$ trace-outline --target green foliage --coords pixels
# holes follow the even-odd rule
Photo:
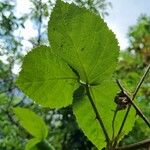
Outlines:
[[[51,150],[54,148],[46,141],[45,140],[46,136],[47,138],[48,132],[48,128],[41,117],[40,117],[30,110],[26,108],[16,107],[18,108],[14,108],[15,115],[18,117],[21,124],[34,138],[30,139],[26,145],[26,150],[39,150],[43,149],[47,150]]]
[[[142,42],[141,39],[142,37],[149,36],[150,32],[150,25],[149,27],[150,23],[150,17],[142,15],[138,18],[138,22],[137,25],[133,26],[132,25],[129,29],[129,33],[128,36],[129,34],[131,44],[136,44],[136,42]]]
[[[0,149],[3,150],[14,150],[12,149],[18,150],[22,150],[24,146],[23,141],[23,140],[25,137],[25,136],[24,132],[20,132],[17,126],[11,122],[11,117],[10,119],[11,113],[12,112],[8,112],[8,108],[6,107],[8,107],[9,97],[5,94],[0,94]]]
[[[119,69],[118,71],[119,77],[122,81],[123,84],[125,88],[129,90],[129,92],[130,92],[134,91],[136,86],[140,79],[142,75],[145,70],[145,68],[142,64],[141,56],[140,58],[138,53],[136,56],[135,54],[131,54],[131,53],[127,51],[125,52],[121,52],[123,53],[121,57],[123,57],[122,58],[119,65]],[[136,119],[135,124],[131,132],[126,136],[125,137],[121,143],[123,145],[131,144],[136,142],[139,141],[143,140],[147,138],[150,138],[150,129],[140,117],[136,116]],[[150,80],[149,75],[148,75],[139,91],[137,96],[136,97],[135,102],[147,118],[149,118],[150,114],[149,108],[150,102],[150,85],[149,87]],[[128,124],[128,122],[125,123]],[[132,118],[131,119],[132,121]]]
[[[29,140],[26,146],[26,149],[24,150],[54,150],[53,146],[52,146],[45,140],[41,141],[37,138],[32,138],[34,139]]]
[[[120,56],[120,60],[117,73],[118,73],[119,77],[122,81],[125,87],[131,92],[135,90],[135,86],[136,86],[149,63],[150,49],[149,42],[150,44],[150,29],[149,31],[150,23],[150,17],[145,15],[141,15],[138,19],[138,23],[134,25],[129,28],[129,32],[128,34],[130,42],[130,46],[127,50],[122,52]],[[150,137],[150,129],[140,117],[137,117],[135,124],[132,131],[127,135],[121,143],[123,145],[134,143],[138,141],[140,141]],[[149,109],[150,103],[150,87],[149,82],[150,84],[150,78],[149,73],[148,75],[139,91],[136,99],[135,102],[148,119],[150,119],[150,113]]]
[[[141,62],[141,66],[144,65],[148,65],[150,62],[150,17],[148,16],[141,15],[138,20],[138,21],[137,25],[135,25],[131,27],[130,26],[129,34],[130,46],[129,50],[133,52],[141,58],[142,59],[140,59],[142,63]]]
[[[103,132],[99,125],[97,119],[96,121],[95,115],[92,109],[92,107],[89,100],[87,96],[83,98],[85,99],[80,100],[80,102],[76,103],[73,108],[74,110],[75,115],[79,124],[79,125],[87,137],[96,145],[98,149],[101,149],[106,146],[106,140],[103,134]],[[112,122],[116,106],[113,100],[118,89],[115,84],[110,82],[111,81],[106,81],[104,82],[98,86],[91,87],[91,92],[95,103],[101,116],[108,133],[110,138],[112,138],[113,134],[112,126]],[[135,111],[136,110],[132,109],[129,114],[127,121],[128,122],[125,126],[119,138],[121,139],[132,130],[135,120]],[[116,137],[122,121],[126,112],[126,110],[122,110],[117,113],[117,116],[114,125],[114,137]]]
[[[72,97],[73,91],[75,88],[75,80],[77,80],[77,78],[75,75],[66,63],[64,62],[58,57],[53,54],[50,47],[42,46],[41,46],[34,49],[25,57],[21,73],[17,82],[18,86],[29,96],[34,100],[40,104],[47,107],[56,108],[64,107],[70,105],[72,101]]]
[[[29,140],[27,144],[26,145],[26,146],[25,150],[38,150],[36,146],[40,141],[40,139],[36,138],[31,138],[33,139]]]
[[[76,124],[72,111],[68,111],[68,108],[62,110],[50,110],[50,114],[39,106],[34,103],[19,90],[18,89],[15,84],[15,80],[17,76],[15,71],[22,62],[22,58],[29,48],[40,43],[46,44],[48,40],[46,35],[47,27],[48,12],[51,12],[53,5],[54,7],[55,2],[51,0],[36,0],[29,0],[31,3],[29,12],[18,13],[18,6],[17,1],[14,0],[10,1],[6,0],[2,0],[0,3],[0,58],[6,58],[5,62],[0,60],[0,93],[6,93],[6,99],[2,96],[4,98],[0,98],[0,150],[23,150],[25,145],[26,141],[29,137],[28,133],[18,127],[13,120],[14,115],[11,111],[11,107],[22,106],[27,107],[46,118],[46,121],[53,131],[58,134],[49,134],[48,137],[49,141],[52,141],[57,149],[80,149],[89,150],[93,145],[89,141],[79,129]],[[73,0],[78,5],[86,6],[89,9],[99,14],[103,15],[107,14],[106,9],[109,4],[106,0],[87,1],[83,0]],[[27,40],[28,37],[20,37],[28,27],[26,25],[29,23],[33,23],[34,29],[39,33],[30,40]],[[58,116],[59,114],[63,118],[57,118],[55,121],[55,115]]]
[[[80,8],[72,4],[68,4],[58,0],[54,9],[51,15],[51,19],[48,26],[48,36],[51,47],[42,46],[35,48],[30,52],[27,55],[24,60],[21,73],[17,82],[19,86],[27,95],[40,104],[47,107],[54,108],[66,107],[72,103],[73,92],[75,91],[74,97],[73,110],[79,125],[89,139],[96,145],[99,150],[106,146],[105,141],[106,140],[101,127],[96,118],[94,110],[89,97],[85,91],[84,87],[88,88],[92,98],[93,102],[99,113],[110,138],[114,140],[112,135],[116,136],[119,129],[125,113],[123,110],[118,112],[114,125],[115,129],[113,134],[112,122],[116,106],[113,100],[118,90],[112,79],[112,75],[115,69],[119,52],[118,43],[113,32],[109,30],[107,26],[100,17],[84,8]],[[135,112],[133,109],[128,118],[130,120],[124,129],[120,137],[121,138],[131,130],[135,120]],[[75,90],[79,88],[79,97]],[[30,144],[37,142],[35,138]],[[83,88],[81,92],[81,85]]]
[[[78,8],[74,5],[64,4],[60,1],[58,1],[51,15],[51,18],[49,24],[49,39],[52,49],[56,53],[66,61],[71,67],[75,69],[78,75],[81,82],[92,85],[90,89],[93,95],[94,101],[101,115],[105,125],[109,133],[110,137],[112,136],[112,128],[110,123],[110,119],[112,122],[113,114],[114,116],[113,110],[115,110],[115,105],[113,101],[114,97],[118,90],[110,78],[115,68],[117,60],[118,54],[118,49],[117,42],[114,35],[107,27],[103,20],[96,15],[82,8]],[[76,102],[74,108],[74,112],[77,118],[79,125],[91,141],[100,149],[106,144],[104,144],[105,138],[102,131],[99,126],[98,122],[95,119],[95,115],[88,98],[85,97],[79,101],[79,103]],[[117,116],[117,119],[115,125],[116,134],[120,126],[120,123],[123,119],[125,111],[121,111]],[[127,134],[132,128],[135,120],[133,118],[124,129],[123,135]],[[136,111],[132,110],[129,116],[129,120],[135,116],[135,112]],[[108,115],[106,117],[106,109]],[[89,123],[90,127],[86,125]],[[76,101],[76,96],[74,100]]]
[[[41,115],[45,118],[49,118],[51,115],[50,119],[46,119],[46,121],[52,129],[58,133],[56,138],[56,134],[52,134],[48,135],[49,141],[53,141],[54,144],[57,149],[63,149],[67,150],[67,148],[76,149],[85,149],[89,150],[93,146],[87,139],[77,126],[72,113],[66,109],[61,111],[50,110],[51,114],[50,116],[48,112],[42,109],[34,103],[19,90],[18,89],[15,84],[16,74],[16,67],[20,66],[22,62],[22,58],[29,48],[40,43],[46,44],[48,40],[46,35],[47,27],[48,12],[50,13],[55,2],[51,0],[42,1],[44,0],[29,0],[31,3],[29,12],[19,13],[18,15],[18,6],[17,1],[14,0],[10,1],[6,0],[2,0],[0,3],[0,58],[6,58],[5,62],[0,60],[0,93],[5,93],[7,98],[0,98],[0,150],[23,150],[27,139],[29,135],[23,130],[20,131],[20,129],[13,120],[13,114],[11,111],[11,107],[22,106],[28,107],[32,110]],[[73,0],[77,5],[88,6],[88,9],[98,12],[105,15],[106,9],[108,4],[106,0],[98,0],[95,4],[95,1],[88,2],[84,0]],[[31,40],[27,40],[28,37],[21,37],[26,29],[28,23],[33,23],[34,29],[38,31],[38,35],[34,36]],[[59,118],[54,121],[55,115],[61,115],[63,119],[59,119]],[[5,112],[8,111],[9,115]],[[65,116],[71,116],[69,117],[63,117]]]
[[[73,68],[78,72],[81,81],[85,83],[92,84],[98,84],[102,81],[109,78],[114,70],[116,66],[119,50],[117,41],[113,33],[109,30],[107,26],[102,19],[98,16],[83,8],[79,8],[72,4],[70,5],[66,3],[60,2],[62,1],[57,1],[56,5],[51,15],[51,20],[50,18],[48,32],[50,44],[54,53],[55,53],[61,57]]]
[[[28,109],[24,108],[16,107],[18,108],[14,108],[15,115],[19,118],[21,125],[33,136],[41,140],[42,140],[47,137],[48,131],[48,129],[41,117],[37,116],[35,113]]]
[[[98,14],[99,14],[104,17],[107,16],[108,16],[108,12],[106,10],[107,8],[112,6],[110,2],[108,2],[105,0],[75,0],[76,4],[78,4],[78,5],[83,7],[84,6],[88,9]]]

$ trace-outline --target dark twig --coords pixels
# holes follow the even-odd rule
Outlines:
[[[115,111],[114,109],[114,114],[112,122],[112,141],[114,138],[115,130],[115,126],[114,126],[115,124],[115,120],[117,115],[118,109],[118,107],[116,107]],[[116,83],[117,83],[121,91],[124,92],[124,89],[121,85],[118,79],[116,79]]]
[[[149,64],[144,74],[140,80],[136,88],[132,97],[132,99],[133,101],[136,96],[141,86],[144,81],[150,70],[150,64]]]
[[[132,97],[131,101],[133,101],[137,94],[139,90],[147,75],[150,69],[150,63],[147,69],[142,77],[139,82],[136,88]],[[123,120],[120,128],[118,132],[117,137],[120,137],[119,136],[121,133],[126,121],[128,115],[130,111],[132,105],[129,105]],[[116,137],[116,141],[114,143],[114,148],[117,144],[118,138],[117,139]]]
[[[150,122],[149,121],[143,113],[134,102],[132,99],[134,98],[131,99],[127,93],[126,94],[126,95],[130,103],[134,108],[139,116],[144,120],[146,124],[150,127]],[[118,84],[122,91],[122,88],[124,92],[125,91],[123,87],[122,86],[118,80]]]
[[[23,103],[23,102],[26,98],[25,94],[22,98],[22,100],[20,100],[17,104],[13,105],[13,107],[17,107]]]
[[[39,0],[39,6],[38,7],[39,11],[38,9],[39,13],[39,18],[38,22],[39,20],[38,24],[39,22],[38,27],[38,35],[37,44],[39,45],[41,42],[41,34],[42,20],[42,5],[41,0]]]
[[[17,87],[13,87],[5,90],[1,91],[0,90],[0,94],[1,94],[5,93],[10,92]]]
[[[124,89],[120,83],[118,79],[116,79],[116,83],[117,83],[121,91],[124,92]]]
[[[15,118],[13,118],[11,113],[7,110],[5,112],[10,122],[18,127],[20,126],[18,122],[13,119]]]
[[[99,124],[102,129],[106,139],[108,146],[110,143],[110,139],[108,135],[107,131],[105,127],[101,117],[95,104],[90,92],[90,91],[89,87],[90,89],[89,85],[85,85],[86,87],[86,92],[91,104],[96,116],[97,121],[98,119]]]
[[[128,95],[128,98],[131,104],[134,108],[139,116],[143,119],[150,129],[150,123],[148,119],[147,118],[143,113],[138,107],[132,100]]]
[[[117,106],[115,110],[114,109],[114,114],[112,122],[112,133],[113,131],[112,136],[112,141],[114,138],[115,132],[115,128],[114,124],[115,126],[115,121],[117,114],[118,111]]]
[[[134,144],[126,145],[128,146],[118,147],[114,149],[116,150],[136,150],[140,148],[145,148],[149,147],[150,143],[150,139],[146,139],[148,140],[145,140],[138,142]]]

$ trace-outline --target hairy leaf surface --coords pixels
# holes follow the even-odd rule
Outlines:
[[[104,21],[97,15],[89,11],[84,8],[80,8],[72,4],[68,4],[58,0],[50,18],[48,32],[49,40],[53,51],[60,56],[79,73],[80,79],[84,82],[92,84],[98,84],[102,81],[109,78],[112,74],[116,66],[119,50],[118,43],[113,32],[109,29]]]
[[[25,93],[31,98],[40,104],[47,107],[56,108],[64,107],[70,105],[72,102],[72,93],[73,93],[76,80],[77,80],[75,75],[66,63],[65,63],[59,58],[53,54],[50,47],[42,46],[35,48],[30,52],[28,53],[24,59],[24,60],[21,73],[20,72],[19,78],[17,82],[17,84],[23,91]]]

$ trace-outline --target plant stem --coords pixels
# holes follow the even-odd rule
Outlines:
[[[146,148],[150,146],[150,139],[146,139],[148,140],[145,140],[132,144],[126,146],[120,147],[115,148],[115,150],[135,150],[133,149],[137,150],[139,148]]]
[[[38,32],[38,37],[37,44],[40,44],[41,40],[41,34],[42,20],[42,5],[41,0],[39,0],[39,19]]]
[[[118,109],[117,111],[117,106],[116,109],[115,109],[113,118],[112,123],[112,132],[113,130],[112,137],[112,141],[114,139],[115,131],[115,125],[114,127],[115,123],[115,120],[117,115]]]
[[[124,89],[120,83],[118,79],[116,79],[116,83],[117,83],[121,91],[124,92]]]
[[[123,87],[122,86],[118,80],[117,83],[122,91],[125,93],[130,103],[130,105],[132,105],[136,111],[139,116],[144,120],[146,124],[150,127],[150,122],[149,121],[143,113],[134,102],[129,96],[128,94],[123,91],[125,91]]]
[[[132,99],[133,101],[136,96],[141,86],[144,81],[150,70],[150,64],[149,64],[145,72],[139,82],[136,88],[132,97]]]
[[[37,147],[42,150],[42,149],[47,150],[54,150],[54,149],[49,143],[46,139],[37,144]]]
[[[138,107],[132,100],[128,95],[128,99],[129,99],[131,104],[134,108],[139,116],[143,119],[150,129],[150,123],[148,119],[147,118],[143,113]]]
[[[85,86],[86,88],[86,92],[91,104],[93,109],[96,116],[97,121],[98,119],[99,124],[102,129],[106,139],[107,143],[108,146],[110,143],[110,139],[108,135],[107,131],[105,127],[101,117],[95,104],[90,92],[90,88],[89,90],[90,86],[91,85],[86,84]]]
[[[139,90],[147,75],[150,69],[150,63],[147,69],[141,78],[137,86],[136,87],[136,88],[132,97],[131,101],[133,101],[137,94]],[[129,105],[123,120],[120,128],[118,132],[117,136],[118,138],[121,133],[127,119],[127,117],[130,111],[131,107],[131,105]],[[114,143],[114,147],[117,145],[118,139],[117,137],[116,140]]]

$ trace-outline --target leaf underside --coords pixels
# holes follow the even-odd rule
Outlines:
[[[109,29],[104,21],[97,15],[83,8],[78,7],[73,4],[68,4],[58,0],[54,9],[51,15],[48,27],[48,33],[50,44],[54,53],[58,54],[62,58],[78,72],[80,76],[80,80],[86,83],[93,84],[100,84],[104,80],[110,78],[116,66],[118,57],[119,51],[118,43],[113,32]]]
[[[97,119],[96,118],[95,114],[89,100],[87,96],[85,96],[73,106],[73,110],[80,127],[88,138],[96,145],[98,149],[101,149],[106,146],[106,142],[105,137]],[[112,138],[112,130],[113,132],[112,126],[112,122],[114,114],[115,108],[116,110],[116,105],[113,101],[113,99],[118,89],[117,88],[115,84],[110,82],[111,81],[105,81],[105,83],[101,85],[92,87],[91,86],[90,91],[96,106],[108,133],[110,138]],[[131,109],[127,121],[128,122],[125,126],[120,137],[121,140],[132,128],[134,123],[135,112],[134,109]],[[116,136],[118,132],[121,125],[121,123],[125,114],[126,110],[122,110],[117,113],[117,118],[116,116],[114,127],[115,127],[115,131],[114,135]]]
[[[89,85],[91,95],[107,130],[110,138],[112,137],[112,123],[115,107],[114,98],[118,90],[116,85],[112,79],[112,75],[116,67],[119,53],[119,46],[114,34],[107,26],[105,22],[97,15],[83,8],[79,8],[73,4],[68,4],[61,1],[57,0],[56,4],[51,15],[48,27],[48,36],[51,47],[42,46],[35,48],[25,57],[20,75],[17,84],[27,95],[41,105],[52,108],[60,108],[73,104],[73,110],[80,128],[82,129],[84,133],[95,145],[99,150],[106,146],[105,139],[102,129],[95,118],[95,114],[86,93],[74,94],[79,96],[74,96],[74,103],[72,104],[73,95],[75,90],[82,86],[81,82]],[[126,134],[131,130],[135,120],[135,112],[133,109],[129,115],[127,123],[123,131],[122,136]],[[117,134],[126,110],[123,110],[118,112],[115,122],[115,135]]]
[[[57,108],[59,108],[67,106],[71,104],[72,102],[72,95],[75,88],[75,82],[77,77],[75,75],[69,67],[69,66],[56,56],[53,54],[50,47],[42,46],[40,46],[35,48],[30,52],[27,55],[24,59],[22,70],[17,81],[17,85],[21,88],[23,92],[38,103],[46,107]]]

